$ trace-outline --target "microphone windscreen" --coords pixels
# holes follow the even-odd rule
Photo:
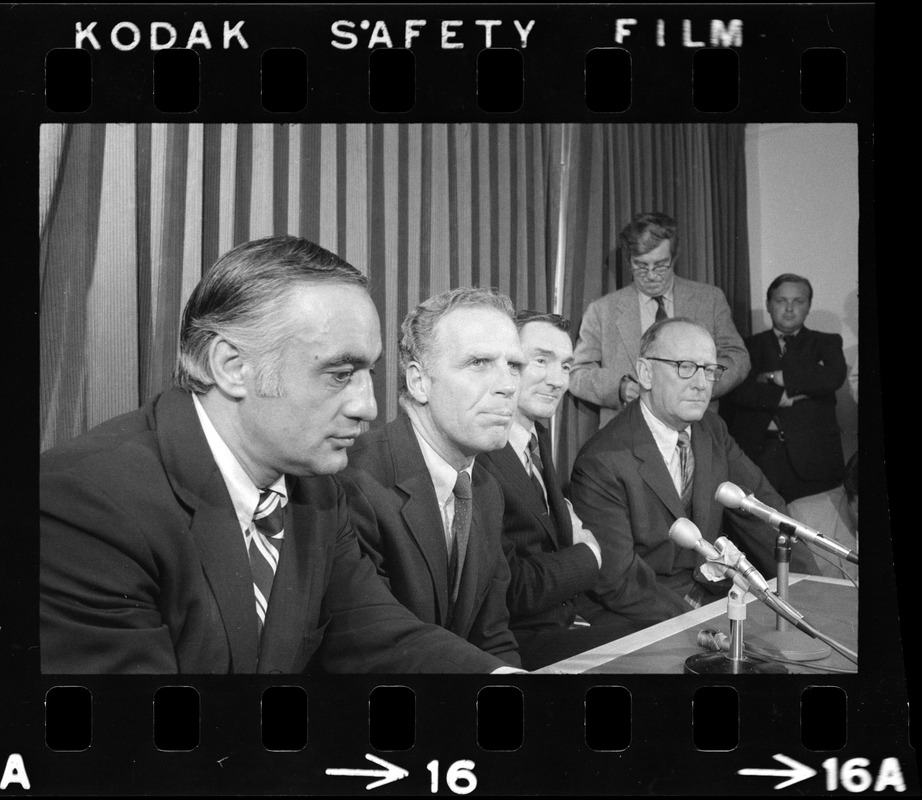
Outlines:
[[[686,518],[679,518],[671,526],[668,533],[670,539],[681,547],[693,550],[702,537],[699,530],[695,524],[690,520]]]
[[[726,481],[720,484],[717,489],[715,495],[715,499],[722,505],[728,508],[737,509],[741,507],[742,503],[746,496],[743,490],[732,482]]]

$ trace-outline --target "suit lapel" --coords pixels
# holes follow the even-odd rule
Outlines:
[[[536,423],[540,451],[544,467],[544,480],[547,491],[549,508],[554,524],[550,524],[552,520],[548,519],[547,527],[551,537],[557,547],[572,545],[572,526],[570,522],[569,510],[558,482],[549,430],[540,423]]]
[[[623,294],[618,296],[616,310],[616,326],[620,334],[633,374],[633,366],[639,355],[638,345],[641,337],[641,325],[638,294],[636,287],[632,284],[624,290]]]
[[[212,456],[189,395],[179,390],[171,390],[162,396],[156,407],[157,431],[166,470],[176,495],[191,511],[190,530],[199,553],[204,573],[220,612],[231,653],[231,672],[255,673],[257,664],[257,620],[250,568],[243,535],[223,478]]]
[[[528,498],[533,501],[527,504],[530,512],[546,531],[557,546],[557,537],[549,516],[543,509],[543,498],[539,498],[535,487],[525,469],[523,464],[509,443],[502,449],[482,456],[492,459],[508,482],[511,490],[518,497]]]
[[[408,530],[420,548],[435,585],[439,619],[446,619],[449,594],[448,577],[448,554],[441,512],[432,482],[409,418],[402,414],[398,417],[404,424],[394,426],[389,430],[388,435],[396,476],[395,485],[408,496],[400,512]]]
[[[631,427],[633,434],[633,454],[642,462],[639,471],[640,476],[676,519],[684,517],[685,511],[659,449],[648,426],[640,408],[640,399],[630,404],[628,413],[632,414]]]
[[[691,284],[680,277],[676,276],[674,280],[673,289],[673,306],[674,316],[689,317],[695,320],[697,309],[697,295],[693,290]]]

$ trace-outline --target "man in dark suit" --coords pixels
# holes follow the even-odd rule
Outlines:
[[[571,483],[571,497],[578,516],[595,534],[602,548],[602,568],[596,590],[603,604],[643,624],[657,623],[727,594],[724,582],[713,583],[700,573],[701,555],[672,543],[667,532],[678,518],[690,519],[709,543],[726,534],[767,578],[776,575],[773,552],[776,535],[770,526],[739,511],[725,510],[714,498],[718,485],[727,480],[754,491],[757,498],[777,509],[784,509],[783,502],[759,470],[731,438],[720,416],[708,410],[712,389],[724,369],[716,360],[716,347],[708,331],[690,320],[676,318],[655,323],[644,335],[636,368],[642,394],[625,411],[591,437],[576,458]],[[799,542],[792,553],[791,571],[817,573],[812,554]]]
[[[844,384],[848,373],[841,335],[808,330],[804,324],[812,304],[813,288],[806,278],[792,274],[782,274],[773,280],[767,291],[766,301],[773,328],[750,337],[745,341],[752,363],[752,370],[746,380],[729,395],[722,413],[726,415],[731,433],[746,453],[761,469],[786,502],[830,490],[841,482],[844,469],[844,458],[836,411],[836,391]]]
[[[588,592],[596,585],[602,558],[597,538],[583,526],[561,491],[554,463],[549,432],[543,423],[552,418],[567,390],[574,351],[569,333],[569,321],[557,314],[522,311],[515,317],[525,358],[515,416],[506,447],[481,455],[474,470],[483,469],[494,475],[504,495],[503,541],[512,577],[507,599],[510,612],[510,626],[517,640],[525,668],[536,669],[616,639],[637,629],[630,621],[602,607]]]
[[[441,625],[515,667],[521,664],[515,639],[509,629],[506,596],[510,576],[501,541],[503,507],[502,494],[490,474],[472,471],[475,455],[504,447],[512,419],[523,358],[509,298],[489,289],[463,288],[441,293],[415,307],[403,322],[400,346],[401,398],[402,413],[390,423],[362,435],[349,453],[349,466],[342,476],[352,517],[362,546],[397,599],[423,621]]]
[[[634,368],[642,335],[657,319],[680,316],[693,319],[709,331],[717,346],[717,362],[726,368],[722,381],[712,392],[712,398],[720,397],[742,381],[749,370],[749,356],[733,322],[729,305],[722,291],[715,286],[682,278],[674,273],[679,250],[679,235],[676,221],[664,213],[646,212],[636,215],[619,234],[619,245],[622,257],[631,267],[634,283],[591,302],[582,318],[571,381],[571,394],[600,407],[600,427],[605,424],[641,393]]]
[[[194,290],[184,312],[175,387],[144,405],[42,455],[40,487],[41,536],[40,633],[42,671],[49,673],[293,673],[315,666],[332,671],[491,671],[504,663],[437,627],[424,625],[393,599],[359,548],[340,487],[330,475],[346,465],[346,449],[376,410],[369,371],[381,352],[379,321],[363,275],[335,255],[301,238],[277,237],[241,244],[219,259]]]

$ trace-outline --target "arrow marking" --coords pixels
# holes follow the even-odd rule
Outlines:
[[[380,778],[366,785],[366,790],[370,790],[378,787],[404,778],[410,775],[408,771],[366,752],[365,758],[385,768],[383,770],[375,769],[361,769],[331,768],[326,770],[326,775],[341,776],[366,776]]]
[[[750,768],[738,770],[738,774],[743,775],[770,776],[785,777],[785,780],[775,785],[774,789],[781,789],[812,777],[817,774],[816,770],[780,753],[773,756],[775,760],[787,765],[789,769],[762,769]]]

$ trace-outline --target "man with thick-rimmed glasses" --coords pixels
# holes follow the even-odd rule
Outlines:
[[[637,215],[619,234],[621,256],[631,267],[633,284],[593,301],[587,308],[581,324],[571,379],[571,393],[600,407],[600,428],[641,393],[634,368],[642,334],[658,319],[685,316],[702,325],[716,342],[718,363],[725,367],[725,373],[712,392],[712,399],[721,396],[743,381],[750,369],[749,354],[733,323],[729,306],[723,292],[715,286],[685,279],[674,274],[679,247],[678,227],[674,218],[660,212],[646,212]]]
[[[707,407],[725,371],[710,333],[695,321],[680,317],[655,322],[643,335],[635,368],[640,391],[639,399],[588,440],[575,461],[570,490],[577,515],[596,536],[602,550],[602,570],[594,591],[607,608],[646,625],[662,621],[726,595],[727,585],[708,581],[699,571],[703,558],[694,551],[680,548],[669,539],[668,531],[677,518],[691,519],[709,543],[726,534],[766,577],[776,574],[773,553],[775,534],[770,526],[743,513],[724,509],[714,498],[716,488],[726,480],[745,487],[772,508],[783,508],[783,500],[727,432],[726,424]],[[811,553],[800,543],[793,549],[791,571],[815,574],[818,569]]]

